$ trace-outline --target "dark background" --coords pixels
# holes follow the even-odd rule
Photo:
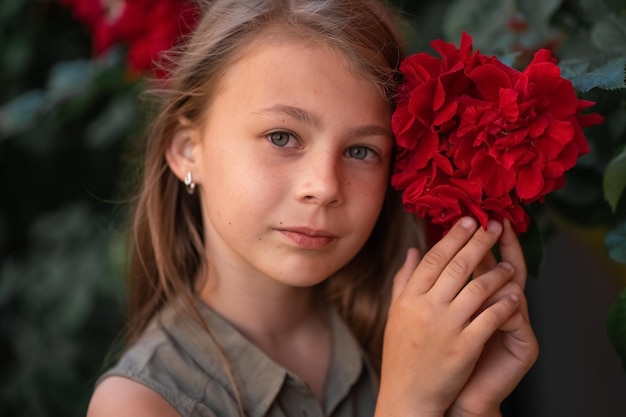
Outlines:
[[[130,197],[126,187],[137,168],[132,151],[144,122],[136,100],[143,80],[129,74],[125,65],[123,48],[114,49],[105,57],[93,57],[89,32],[72,17],[71,11],[52,0],[1,0],[0,5],[0,416],[83,416],[97,375],[106,367],[107,354],[118,347],[117,339],[123,328],[124,296],[123,282],[126,215],[124,205]],[[612,150],[626,141],[622,129],[607,150],[597,152],[597,165],[586,164],[572,176],[568,190],[549,202],[550,210],[542,218],[547,230],[546,256],[538,277],[530,280],[528,290],[531,312],[542,350],[536,366],[507,403],[505,417],[584,416],[626,416],[626,373],[607,336],[606,321],[610,306],[626,283],[626,269],[609,259],[602,240],[610,225],[607,205],[599,196],[601,170]],[[407,27],[414,51],[427,48],[428,40],[442,36],[442,22],[449,22],[448,5],[458,2],[431,1],[395,3],[411,14]],[[624,93],[619,91],[598,96],[609,107],[623,107]]]

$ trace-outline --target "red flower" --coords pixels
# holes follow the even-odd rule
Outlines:
[[[173,47],[182,36],[188,33],[195,25],[197,5],[193,1],[177,0],[127,0],[125,9],[120,17],[112,27],[113,31],[119,33],[120,39],[129,45],[128,58],[131,69],[139,72],[143,72],[150,69],[153,63],[161,53]]]
[[[571,83],[560,76],[560,71],[548,50],[538,51],[531,63],[521,72],[508,67],[496,59],[472,51],[472,41],[469,35],[463,33],[460,49],[442,41],[434,41],[431,46],[443,57],[439,59],[422,53],[408,57],[400,66],[405,77],[392,123],[398,149],[392,184],[403,191],[403,201],[406,209],[447,229],[462,215],[474,215],[485,228],[489,218],[508,218],[518,233],[526,231],[529,219],[521,205],[543,200],[546,194],[564,186],[564,172],[573,167],[578,158],[590,150],[581,128],[603,121],[598,114],[582,115],[582,111],[594,103],[578,99]]]
[[[96,55],[101,55],[116,44],[125,44],[128,49],[129,70],[134,73],[141,73],[151,70],[154,62],[158,59],[160,54],[174,46],[184,35],[190,32],[196,23],[196,11],[198,6],[194,1],[178,0],[60,0],[72,8],[76,17],[89,26],[93,34],[93,47]]]

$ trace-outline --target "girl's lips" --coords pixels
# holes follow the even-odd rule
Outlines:
[[[299,246],[306,249],[321,249],[331,244],[336,238],[336,236],[329,232],[322,230],[317,230],[306,228],[290,228],[288,229],[280,229],[279,231]]]

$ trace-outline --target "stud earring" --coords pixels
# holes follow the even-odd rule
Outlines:
[[[196,185],[192,180],[191,172],[188,171],[184,179],[184,183],[187,191],[190,195],[194,193],[195,189],[195,185]]]

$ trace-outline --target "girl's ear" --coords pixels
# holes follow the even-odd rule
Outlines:
[[[200,176],[198,171],[199,167],[200,138],[201,136],[199,131],[188,119],[180,117],[179,124],[168,147],[165,152],[165,157],[168,164],[173,173],[183,182],[189,172],[195,183],[199,183]]]

